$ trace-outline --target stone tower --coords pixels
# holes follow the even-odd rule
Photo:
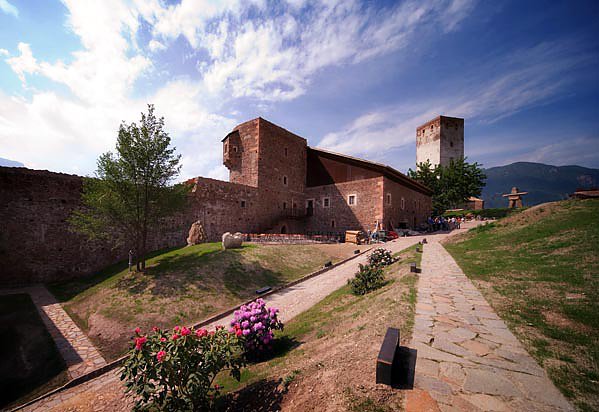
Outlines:
[[[416,141],[416,165],[427,160],[434,166],[441,164],[445,166],[449,164],[452,159],[464,158],[464,119],[444,116],[439,116],[418,127],[417,126]]]

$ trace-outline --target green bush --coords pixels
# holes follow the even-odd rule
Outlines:
[[[127,393],[135,398],[134,410],[187,411],[200,411],[212,409],[214,400],[219,394],[219,386],[213,383],[218,373],[226,370],[239,381],[241,368],[244,364],[242,354],[243,348],[237,334],[227,331],[221,326],[210,332],[204,329],[193,330],[189,328],[177,326],[172,332],[154,328],[150,334],[143,335],[138,327],[135,331],[134,344],[128,353],[124,363],[121,378],[125,383]]]
[[[369,255],[368,259],[369,265],[374,266],[386,266],[390,265],[396,261],[392,256],[391,252],[383,248],[377,248]]]
[[[384,274],[382,268],[378,266],[359,264],[359,270],[353,279],[348,280],[348,283],[351,287],[353,295],[363,295],[379,288],[383,286],[385,282]]]

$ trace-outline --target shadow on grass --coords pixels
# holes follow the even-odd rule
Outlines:
[[[262,379],[233,393],[225,395],[217,401],[216,410],[220,412],[273,412],[281,410],[281,403],[283,399],[284,391],[281,387],[281,379],[276,380],[272,379]]]

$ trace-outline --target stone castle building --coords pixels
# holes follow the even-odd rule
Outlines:
[[[440,164],[444,166],[448,165],[452,159],[464,158],[464,119],[444,116],[439,116],[416,128],[416,144],[417,150],[416,161],[416,165],[429,161],[433,167]]]
[[[261,118],[257,118],[238,125],[222,140],[223,162],[230,172],[229,182],[200,177],[189,180],[192,187],[189,205],[185,211],[169,218],[150,237],[153,250],[184,245],[191,224],[199,220],[203,224],[207,240],[219,240],[223,232],[262,233],[290,233],[340,235],[347,230],[374,230],[378,226],[384,228],[413,228],[424,222],[431,211],[431,193],[429,189],[389,166],[308,146],[305,139]],[[21,168],[0,167],[0,219],[2,226],[0,233],[0,283],[27,283],[71,278],[95,272],[126,257],[128,248],[91,241],[70,230],[68,218],[79,205],[83,178],[78,176]],[[440,129],[441,137],[463,133],[463,123],[456,119],[441,117],[428,123]],[[447,129],[454,124],[457,129]]]

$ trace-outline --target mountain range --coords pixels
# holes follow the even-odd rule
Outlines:
[[[524,207],[552,201],[567,199],[569,194],[573,193],[578,188],[590,188],[599,186],[599,169],[594,169],[577,166],[555,166],[538,163],[526,162],[517,162],[508,165],[489,168],[484,170],[487,177],[486,184],[481,196],[485,201],[485,208],[507,207],[508,201],[502,194],[510,193],[512,187],[516,187],[521,191],[529,192],[523,198]]]

